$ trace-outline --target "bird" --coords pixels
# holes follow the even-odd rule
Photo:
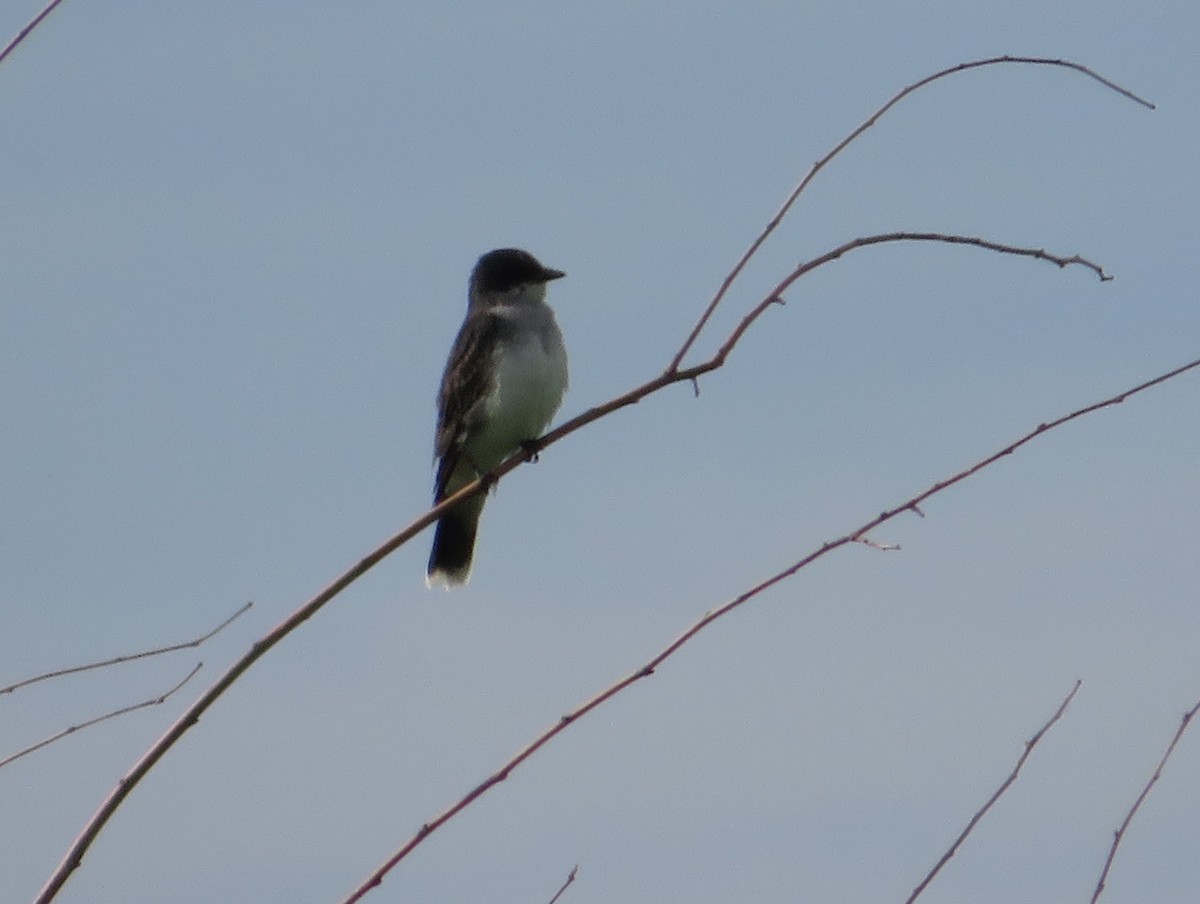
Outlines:
[[[434,499],[436,504],[499,465],[517,451],[540,437],[557,411],[568,386],[567,351],[552,309],[545,301],[548,283],[566,276],[563,271],[545,267],[529,252],[511,247],[488,251],[477,260],[469,279],[467,313],[454,342],[440,383],[435,448],[436,473]],[[486,497],[481,492],[444,512],[437,523],[426,573],[426,585],[449,590],[467,583],[470,576],[479,521]]]

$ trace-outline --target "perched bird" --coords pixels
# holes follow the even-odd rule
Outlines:
[[[553,311],[545,302],[546,284],[566,274],[546,267],[526,251],[508,248],[489,251],[478,260],[470,276],[467,314],[452,348],[440,385],[435,455],[437,462],[435,504],[496,467],[525,444],[540,437],[558,408],[568,385],[567,354]],[[486,496],[482,492],[445,512],[437,524],[426,574],[426,585],[450,588],[467,583],[470,574],[477,529]]]

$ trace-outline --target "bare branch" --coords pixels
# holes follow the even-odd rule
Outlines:
[[[564,716],[523,748],[496,771],[455,803],[424,825],[341,904],[353,904],[382,882],[383,877],[433,832],[495,786],[506,779],[512,771],[572,723],[640,680],[654,674],[660,665],[709,625],[836,549],[857,542],[880,525],[906,512],[920,512],[920,503],[975,474],[1045,433],[1082,416],[1122,402],[1135,395],[1200,366],[1198,359],[1103,400],[1088,405],[1048,422],[1042,424],[997,452],[942,480],[908,500],[883,512],[858,528],[824,544],[797,561],[705,614],[643,666],[627,675]]]
[[[1200,701],[1184,714],[1178,728],[1150,778],[1145,785],[1114,835],[1112,843],[1091,900],[1091,904],[1096,904],[1104,889],[1113,861],[1126,831],[1135,815],[1153,787],[1159,779],[1164,768],[1194,716],[1200,711]]]
[[[870,128],[897,103],[910,94],[937,80],[966,71],[992,65],[1013,63],[1054,66],[1073,70],[1091,78],[1108,88],[1150,109],[1155,109],[1155,105],[1083,65],[1060,59],[1003,55],[997,57],[966,62],[944,69],[907,86],[896,94],[813,165],[723,281],[685,341],[667,367],[667,374],[676,371],[732,285],[749,261],[786,216],[800,195],[818,173],[850,144]]]
[[[555,904],[566,890],[575,880],[577,875],[578,865],[575,865],[571,870],[565,882],[550,900],[548,904]]]
[[[772,293],[771,302],[776,301],[783,291],[799,278],[817,267],[833,261],[853,249],[883,243],[903,241],[923,241],[974,246],[988,250],[1046,261],[1055,264],[1062,269],[1072,265],[1080,265],[1093,271],[1101,281],[1109,281],[1113,278],[1099,265],[1077,254],[1069,257],[1049,253],[1042,249],[1024,247],[996,242],[978,237],[932,232],[897,231],[854,239],[820,256],[797,267]]]
[[[183,679],[168,691],[157,697],[112,711],[103,715],[69,727],[5,758],[0,760],[1,768],[22,757],[78,731],[143,708],[161,704],[167,700],[188,682],[202,668],[202,663],[198,663]]]
[[[251,608],[254,603],[248,602],[210,631],[193,640],[131,654],[127,654],[88,664],[60,669],[35,676],[4,687],[0,687],[0,696],[41,681],[114,665],[191,648],[196,648],[221,631]]]
[[[1026,744],[1022,753],[1012,771],[982,807],[972,816],[967,825],[931,870],[917,886],[906,900],[906,904],[912,904],[923,892],[949,860],[954,856],[961,845],[990,809],[1016,780],[1026,761],[1035,747],[1046,733],[1061,717],[1081,686],[1081,682],[1077,680],[1069,693],[1054,714]]]
[[[60,4],[63,0],[53,0],[20,31],[0,53],[0,64],[4,61],[15,48]]]
[[[898,231],[856,238],[799,265],[772,289],[770,293],[746,314],[712,358],[707,362],[677,373],[686,375],[693,380],[700,374],[719,368],[748,329],[767,309],[781,302],[783,293],[803,276],[819,267],[837,260],[852,250],[893,242],[923,241],[972,246],[1000,253],[1027,257],[1052,263],[1063,269],[1072,265],[1082,266],[1093,271],[1101,281],[1109,281],[1113,278],[1099,265],[1077,254],[1069,257],[1049,253],[1042,249],[1010,245],[972,236],[929,232]]]

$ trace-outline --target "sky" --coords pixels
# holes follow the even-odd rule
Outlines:
[[[1194,3],[472,3],[64,3],[0,67],[0,686],[52,669],[195,638],[252,599],[252,610],[201,648],[41,684],[0,698],[0,757],[83,720],[166,691],[202,659],[202,672],[169,701],[78,733],[0,769],[0,865],[5,901],[30,901],[89,816],[150,743],[260,636],[429,506],[436,384],[463,311],[469,268],[486,249],[517,245],[569,274],[549,291],[570,350],[571,380],[560,421],[659,375],[724,276],[810,166],[902,87],[948,65],[1004,53],[1074,59],[1157,103],[1151,112],[1072,71],[1002,65],[945,79],[906,99],[821,173],[735,285],[690,360],[701,361],[794,265],[858,236],[901,230],[952,232],[1096,260],[1115,278],[964,247],[898,244],[860,250],[803,278],[747,332],[721,370],[596,422],[505,478],[487,505],[471,585],[451,594],[423,587],[428,533],[393,554],[257,662],[131,793],[59,897],[60,902],[338,902],[416,831],[563,714],[645,662],[708,610],[1041,424],[1200,356],[1198,11]],[[656,672],[570,728],[415,851],[365,901],[545,902],[579,864],[563,902],[903,902],[1079,679],[1083,687],[1010,790],[920,899],[925,902],[1063,902],[1090,898],[1113,835],[1200,689],[1197,510],[1200,500],[1200,374],[1193,373],[1052,432],[871,535],[901,549],[841,548],[708,628]],[[1200,735],[1187,734],[1124,839],[1102,901],[1172,902],[1199,896]],[[42,4],[11,0],[0,6],[0,35],[16,35]]]

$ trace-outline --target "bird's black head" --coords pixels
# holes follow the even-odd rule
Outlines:
[[[471,276],[472,293],[480,292],[485,293],[506,292],[523,285],[544,283],[565,276],[562,271],[546,268],[531,254],[520,249],[506,248],[491,251],[483,255],[476,264]]]

